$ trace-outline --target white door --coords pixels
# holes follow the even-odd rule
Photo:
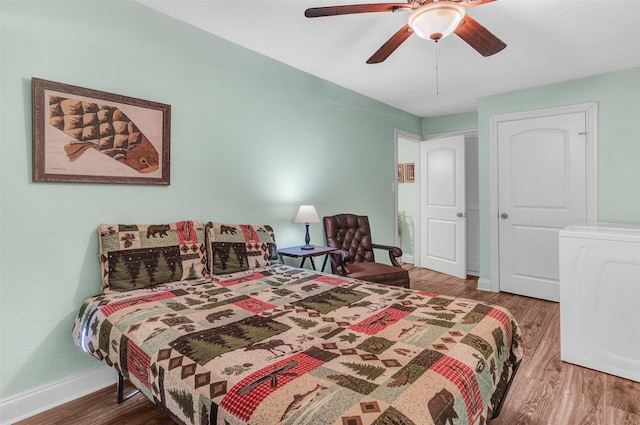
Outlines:
[[[585,133],[586,119],[584,111],[583,112],[508,121],[498,123],[497,145],[498,153],[498,211],[500,290],[559,302],[559,230],[569,225],[586,220],[586,182]]]
[[[466,278],[466,250],[465,193],[465,152],[464,135],[424,141],[420,145],[420,208],[420,237],[421,241],[420,258],[420,266],[462,278]]]

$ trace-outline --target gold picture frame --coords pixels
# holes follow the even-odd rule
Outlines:
[[[32,173],[34,182],[59,182],[164,185],[170,185],[170,105],[40,79],[32,77]]]
[[[403,164],[398,164],[397,169],[397,182],[400,183],[404,183],[404,168]]]
[[[408,183],[413,183],[415,180],[415,168],[414,163],[406,163],[405,166],[405,181]]]

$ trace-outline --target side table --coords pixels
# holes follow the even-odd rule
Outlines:
[[[324,255],[325,256],[322,267],[321,271],[324,271],[327,261],[328,255],[336,249],[330,247],[318,246],[314,246],[314,249],[306,250],[301,249],[301,246],[290,247],[282,248],[277,251],[281,261],[284,263],[283,256],[295,258],[303,258],[299,268],[302,268],[307,258],[309,258],[314,271],[316,268],[313,257]]]

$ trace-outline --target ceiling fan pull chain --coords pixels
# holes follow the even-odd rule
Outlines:
[[[435,60],[436,80],[436,95],[439,95],[439,65],[438,61],[439,53],[439,45],[436,41],[435,46],[436,44],[435,55]]]

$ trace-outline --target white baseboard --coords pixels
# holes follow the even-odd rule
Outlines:
[[[85,373],[8,398],[0,400],[0,425],[9,425],[83,396],[91,393],[113,384],[117,382],[117,372],[107,366]]]
[[[479,279],[478,280],[478,290],[480,290],[492,292],[499,292],[497,291],[496,291],[492,288],[490,280],[481,278]]]

